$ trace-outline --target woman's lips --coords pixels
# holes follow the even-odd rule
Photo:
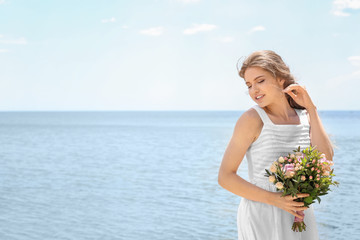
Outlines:
[[[259,98],[255,98],[256,101],[261,101],[263,99],[265,95],[261,95],[263,96]]]

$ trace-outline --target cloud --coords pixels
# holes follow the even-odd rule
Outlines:
[[[0,4],[6,3],[5,2],[5,0],[0,0]]]
[[[258,31],[265,31],[265,27],[260,25],[258,26],[256,26],[251,29],[248,33],[251,34]]]
[[[0,35],[0,43],[3,44],[14,44],[25,45],[27,44],[27,40],[23,37],[15,39],[8,38],[4,38],[4,36]]]
[[[211,31],[217,28],[217,26],[216,25],[208,24],[193,24],[193,27],[188,28],[183,31],[183,34],[188,35],[197,34],[195,33],[206,31]]]
[[[130,27],[126,25],[124,25],[123,24],[121,28],[126,29],[128,29]]]
[[[343,11],[346,9],[360,9],[360,0],[334,0],[333,3],[333,8],[331,12],[333,15],[338,16],[350,16],[350,14]]]
[[[8,49],[0,49],[0,53],[10,52],[9,51]]]
[[[351,56],[349,57],[348,58],[348,59],[352,65],[356,66],[360,66],[360,56]]]
[[[196,3],[200,1],[201,0],[177,0],[180,2],[187,4],[192,3]]]
[[[348,74],[341,75],[328,80],[326,84],[327,84],[327,87],[335,89],[339,87],[341,87],[341,85],[347,82],[349,82],[358,83],[360,79],[360,56],[351,56],[347,58],[351,65],[355,66],[356,67],[354,71]]]
[[[116,21],[117,20],[113,17],[109,19],[104,19],[100,21],[103,23],[116,22]]]
[[[142,34],[152,36],[158,36],[163,34],[164,30],[164,28],[162,27],[155,27],[153,28],[145,29],[140,31],[139,33]]]
[[[233,42],[234,40],[234,38],[232,37],[221,37],[217,39],[220,41],[226,43]]]

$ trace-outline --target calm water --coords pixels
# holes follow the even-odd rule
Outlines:
[[[0,239],[194,239],[237,239],[236,215],[240,197],[220,187],[217,182],[217,176],[222,157],[233,130],[236,121],[243,112],[211,112],[28,112],[0,113]],[[336,179],[341,186],[322,198],[322,203],[314,205],[321,240],[360,239],[359,181],[358,174],[360,167],[360,111],[319,111],[323,124],[337,146],[334,159]],[[245,158],[237,173],[247,179],[247,166]]]

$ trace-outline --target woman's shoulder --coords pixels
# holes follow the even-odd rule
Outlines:
[[[249,108],[249,109],[243,112],[243,113],[238,119],[235,126],[235,134],[242,135],[246,135],[252,138],[253,142],[258,137],[262,129],[263,125],[261,118],[257,112],[254,108]]]
[[[259,115],[258,111],[255,110],[254,107],[252,107],[244,111],[244,113],[239,117],[239,121],[241,119],[243,123],[254,125],[262,125],[262,121],[260,116]]]

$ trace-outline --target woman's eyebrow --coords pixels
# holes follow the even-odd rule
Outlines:
[[[259,75],[261,76],[257,76],[254,80],[254,81],[259,78],[262,77],[264,77],[264,75]],[[247,85],[249,82],[246,82]]]

